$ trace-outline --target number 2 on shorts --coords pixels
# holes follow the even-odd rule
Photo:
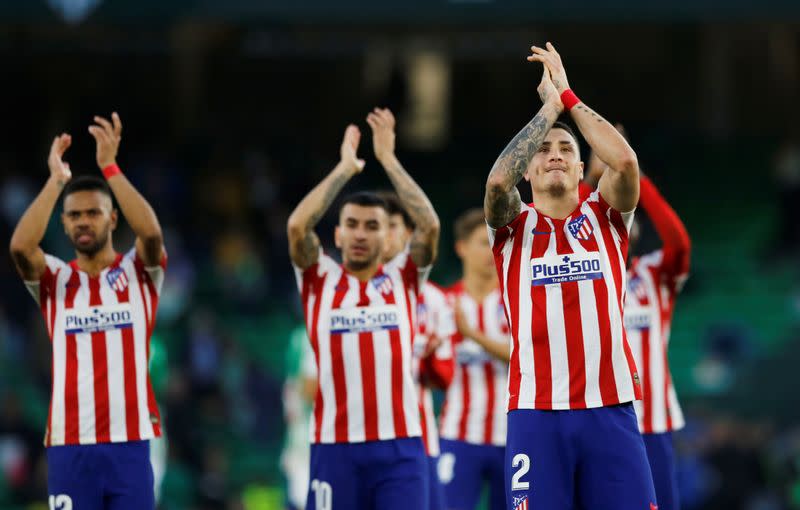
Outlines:
[[[528,455],[520,453],[520,454],[515,455],[512,461],[512,467],[515,468],[519,467],[512,478],[512,491],[527,490],[530,488],[530,483],[526,481],[524,482],[519,480],[530,471],[530,460]]]

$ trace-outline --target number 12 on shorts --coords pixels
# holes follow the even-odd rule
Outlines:
[[[516,469],[511,482],[511,491],[518,491],[529,490],[531,484],[527,481],[521,481],[522,477],[528,473],[530,469],[530,460],[528,455],[520,453],[514,456],[512,462],[512,468]]]
[[[311,489],[314,493],[315,506],[316,510],[332,510],[332,488],[330,484],[324,481],[314,479],[311,483]]]

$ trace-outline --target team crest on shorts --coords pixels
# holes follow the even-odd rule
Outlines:
[[[528,499],[527,495],[522,497],[514,497],[514,503],[513,510],[529,510]]]
[[[593,232],[593,226],[584,213],[568,223],[568,229],[573,236],[575,238],[579,240],[589,240]]]
[[[120,266],[111,270],[107,273],[106,278],[109,284],[115,291],[119,292],[123,292],[127,288],[128,284],[128,280],[127,276],[125,272]]]

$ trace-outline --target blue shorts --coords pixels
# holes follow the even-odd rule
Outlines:
[[[131,442],[57,446],[47,447],[49,508],[59,510],[73,508],[77,510],[151,510],[155,509],[154,486],[154,477],[150,458],[149,441],[134,441]]]
[[[438,465],[439,457],[430,456],[427,458],[428,462],[428,492],[429,496],[428,501],[428,510],[445,510],[445,501],[444,490],[442,484],[439,480],[438,473]]]
[[[523,508],[557,510],[653,510],[657,504],[648,460],[632,403],[615,406],[581,410],[513,410],[508,415],[508,439],[505,459],[507,500],[508,509]]]
[[[440,439],[441,451],[439,469],[439,475],[444,487],[446,506],[447,510],[472,510],[477,507],[485,483],[489,485],[489,510],[501,510],[505,508],[504,469],[505,448],[500,446],[484,445],[476,445],[461,441]]]
[[[385,510],[428,509],[428,461],[421,438],[410,438],[359,443],[311,444],[310,483],[306,510]]]
[[[671,432],[654,434],[643,434],[643,438],[646,449],[655,487],[659,510],[678,510],[679,503],[672,436]]]

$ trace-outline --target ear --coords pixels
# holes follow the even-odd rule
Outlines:
[[[465,241],[463,240],[457,240],[454,245],[455,251],[457,255],[460,259],[463,259],[465,255]]]
[[[527,168],[525,173],[523,177],[524,177],[525,181],[530,182],[531,179],[530,174],[531,170],[531,166],[530,164]]]
[[[584,173],[585,165],[583,161],[580,161],[578,164],[579,174],[580,172],[579,179],[581,182],[584,178]]]
[[[64,232],[68,235],[67,223],[66,222],[66,217],[65,213],[62,212],[61,215],[61,219],[62,225],[64,229]]]
[[[340,227],[338,224],[335,228],[334,237],[335,242],[335,246],[339,249],[343,248],[342,247],[342,244],[340,238]]]
[[[112,231],[116,230],[118,223],[118,211],[115,207],[111,212],[110,218],[111,222],[111,229]]]

